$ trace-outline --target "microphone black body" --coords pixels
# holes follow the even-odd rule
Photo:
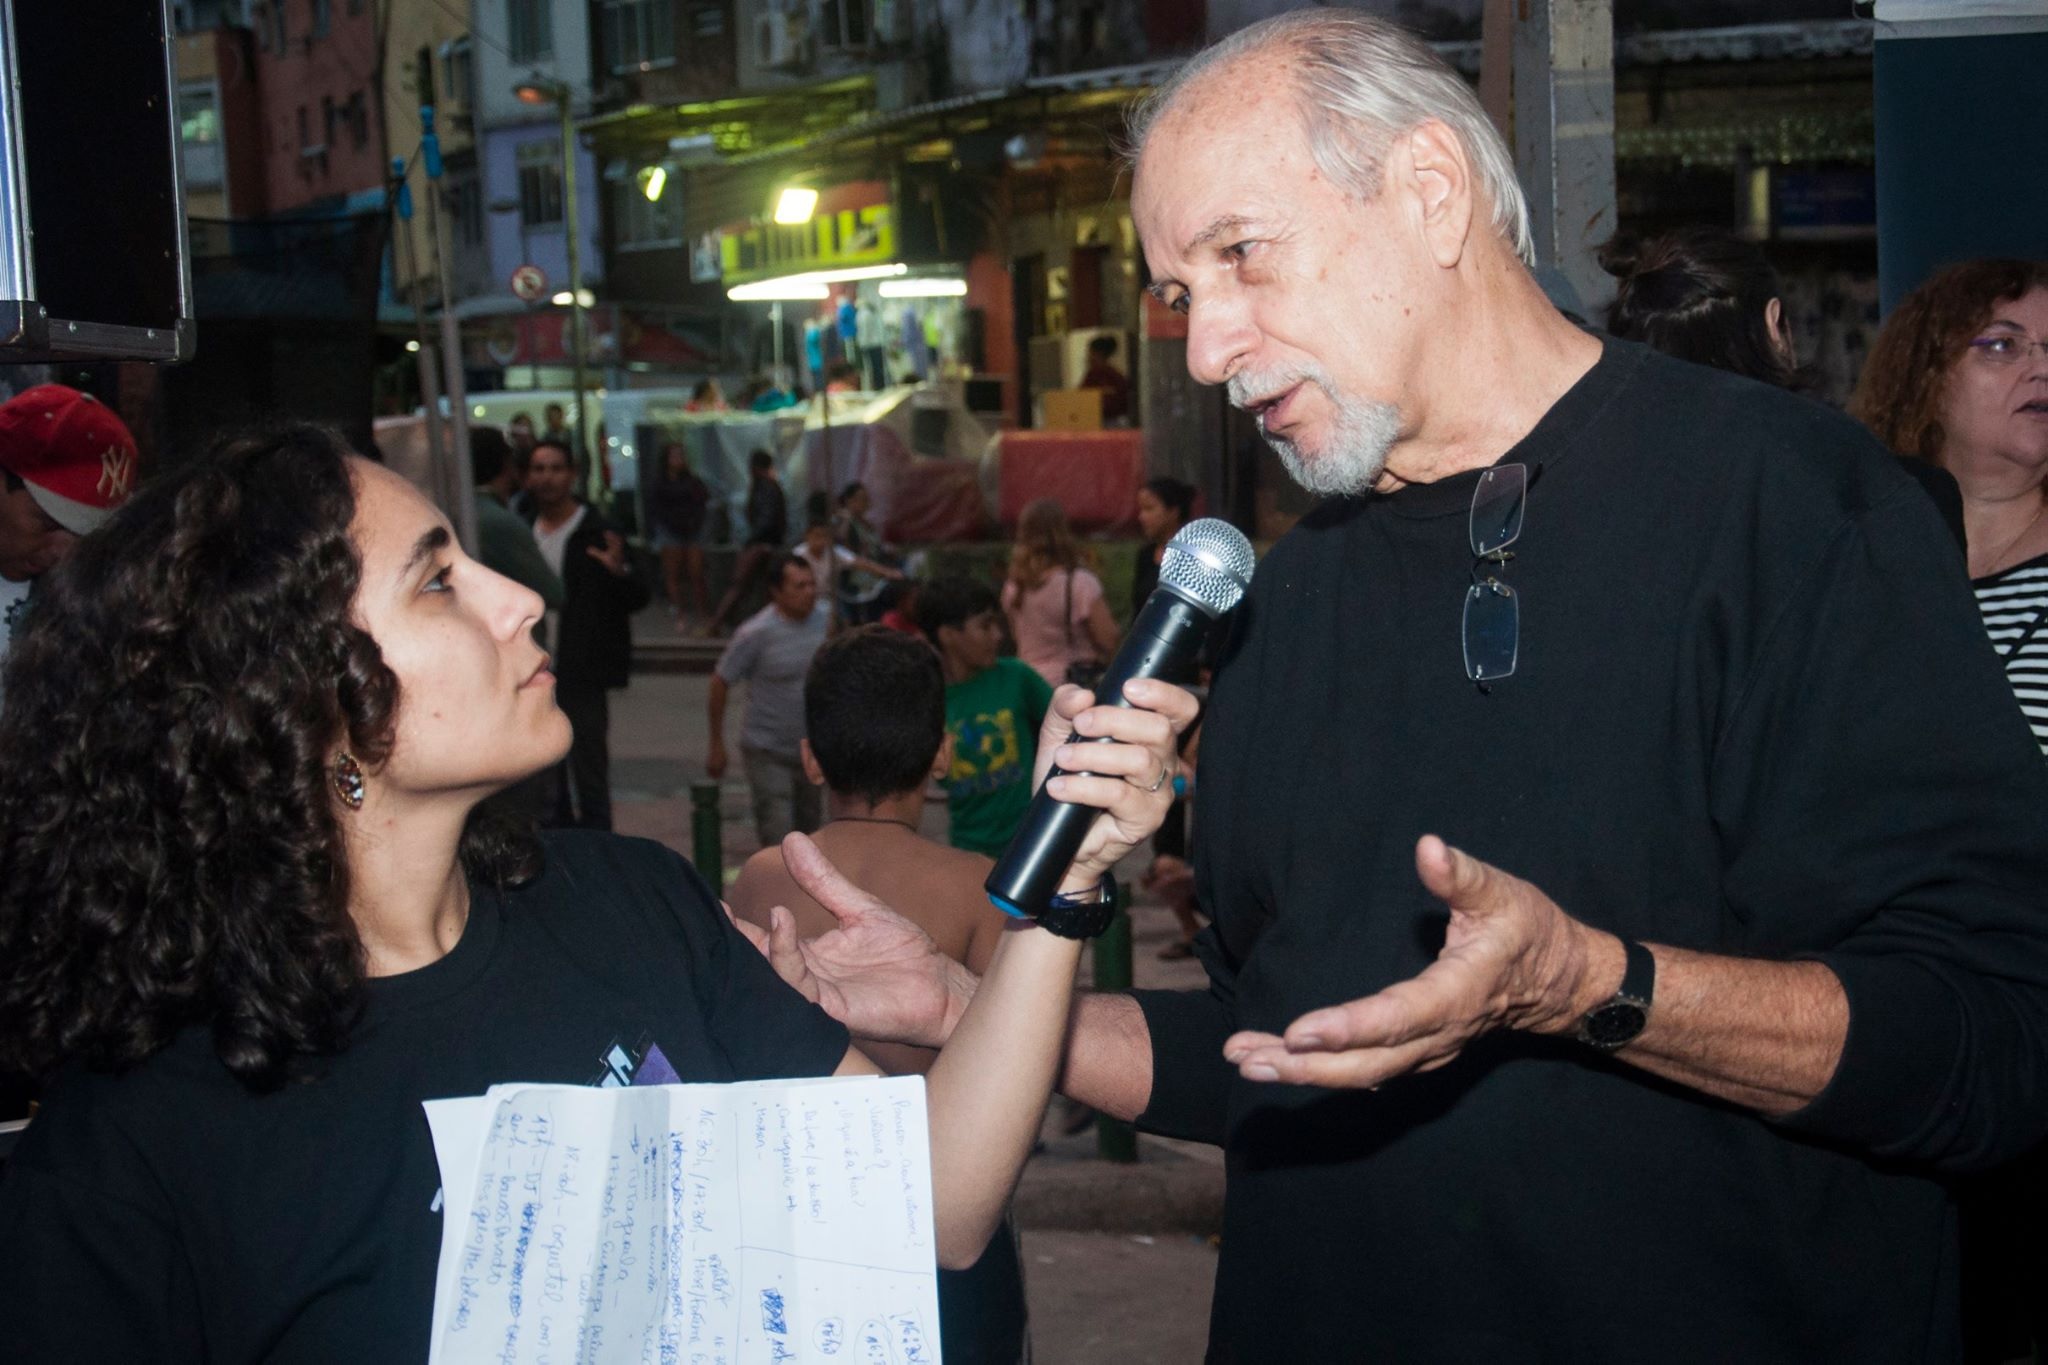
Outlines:
[[[1046,908],[1073,861],[1099,808],[1055,800],[1041,785],[1013,839],[984,884],[992,903],[1012,917],[1030,918]],[[1096,689],[1096,704],[1129,707],[1122,686],[1133,678],[1155,678],[1177,683],[1190,679],[1218,614],[1212,607],[1196,603],[1171,587],[1161,586],[1147,600]],[[1054,765],[1047,779],[1068,772]],[[1102,736],[1083,743],[1108,742]]]

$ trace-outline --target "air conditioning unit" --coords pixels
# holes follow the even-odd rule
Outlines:
[[[786,69],[801,66],[805,62],[808,33],[803,16],[791,13],[771,11],[757,15],[755,33],[755,51],[758,65],[771,69]]]

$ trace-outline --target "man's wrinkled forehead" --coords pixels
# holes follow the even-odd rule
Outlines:
[[[1245,58],[1203,76],[1178,93],[1150,127],[1133,173],[1133,217],[1147,258],[1156,265],[1159,257],[1182,253],[1206,240],[1217,217],[1244,210],[1216,204],[1209,192],[1228,185],[1273,189],[1285,178],[1292,153],[1305,147],[1299,115],[1284,72],[1262,58]],[[1193,221],[1177,221],[1172,217],[1197,200]],[[1260,152],[1256,164],[1245,164],[1245,153],[1254,146]],[[1263,81],[1263,88],[1245,89],[1252,80]]]

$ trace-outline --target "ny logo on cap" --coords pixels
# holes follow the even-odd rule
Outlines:
[[[111,499],[125,498],[129,491],[135,468],[135,455],[118,447],[110,447],[101,454],[102,470],[98,485],[98,491]]]

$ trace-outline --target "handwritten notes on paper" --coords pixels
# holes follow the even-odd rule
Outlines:
[[[500,1085],[481,1098],[428,1102],[445,1201],[430,1365],[477,1361],[739,1365],[793,1361],[856,1365],[924,1365],[940,1361],[929,1148],[922,1078],[900,1077],[597,1089],[554,1085]]]

